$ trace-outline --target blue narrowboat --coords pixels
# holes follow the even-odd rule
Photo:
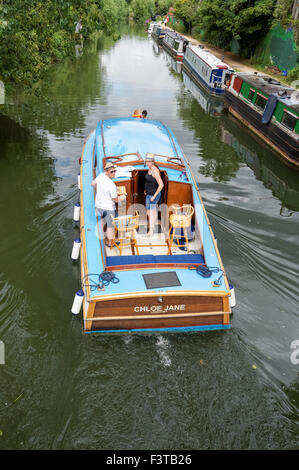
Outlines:
[[[89,333],[113,333],[172,332],[228,329],[234,302],[234,289],[227,279],[212,229],[192,171],[172,131],[159,121],[133,118],[115,118],[100,121],[85,142],[80,161],[80,171],[78,178],[80,193],[80,239],[79,252],[81,267],[81,288],[75,296],[72,312],[77,315],[83,306],[84,332]],[[117,207],[117,216],[112,218],[115,230],[113,243],[109,247],[105,243],[105,221],[98,216],[95,205],[96,190],[90,183],[111,163],[115,164],[116,172],[114,179],[118,194],[125,196]],[[145,164],[145,158],[148,153],[152,155],[159,170],[163,184],[162,196],[157,210],[156,229],[152,235],[147,233],[147,218],[144,189],[145,179],[148,169]]]
[[[226,81],[229,79],[233,71],[230,67],[201,46],[188,45],[183,58],[183,70],[199,85],[205,88],[210,93],[214,95],[223,95]]]
[[[167,31],[168,30],[161,25],[162,24],[155,24],[152,29],[151,35],[159,44],[162,43],[163,39],[164,38]]]

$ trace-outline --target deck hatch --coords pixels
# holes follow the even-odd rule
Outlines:
[[[168,287],[181,286],[181,284],[176,273],[177,272],[161,272],[159,273],[146,274],[142,276],[146,285],[147,289],[153,289],[157,288]]]

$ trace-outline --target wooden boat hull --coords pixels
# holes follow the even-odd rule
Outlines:
[[[226,89],[225,92],[225,100],[231,113],[248,127],[265,142],[275,150],[287,161],[299,167],[299,141],[294,139],[286,132],[285,132],[276,125],[271,122],[267,124],[263,124],[261,118],[261,114],[247,104],[239,98]]]
[[[147,331],[159,329],[167,330],[176,329],[226,329],[230,327],[230,309],[228,296],[223,293],[223,295],[211,296],[208,293],[204,294],[188,293],[184,296],[173,293],[165,294],[160,299],[157,295],[145,297],[146,293],[140,296],[134,296],[122,299],[114,299],[94,301],[90,304],[85,316],[85,328],[86,332],[104,331],[112,332],[129,331],[133,332],[142,330]]]

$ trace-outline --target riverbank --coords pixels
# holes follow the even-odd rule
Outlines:
[[[242,59],[235,54],[229,51],[225,51],[210,44],[200,41],[189,35],[178,33],[185,38],[190,41],[195,45],[200,45],[204,46],[206,50],[210,52],[223,61],[227,64],[237,72],[250,73],[262,73],[282,82],[290,86],[286,78],[281,75],[275,74],[261,66],[256,67],[252,65],[248,59]],[[167,26],[167,29],[174,31],[176,30]]]

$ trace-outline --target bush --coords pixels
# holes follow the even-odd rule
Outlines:
[[[19,84],[30,87],[46,74],[47,70],[51,63],[61,61],[66,57],[75,55],[75,45],[78,38],[86,39],[94,32],[100,29],[112,32],[118,22],[126,18],[127,6],[126,0],[78,0],[74,1],[58,0],[11,0],[10,2],[0,3],[0,76],[7,86]],[[82,28],[79,34],[75,33],[75,28],[80,19]]]
[[[291,81],[299,80],[299,65],[296,65],[296,67],[289,71],[287,78],[288,82],[293,82]]]

